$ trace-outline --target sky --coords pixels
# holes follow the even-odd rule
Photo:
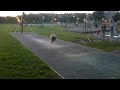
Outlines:
[[[22,12],[26,13],[27,14],[31,13],[35,14],[42,13],[52,13],[52,11],[0,11],[0,16],[13,16],[14,17],[22,14]],[[63,14],[64,13],[93,13],[95,11],[53,11],[53,13]]]

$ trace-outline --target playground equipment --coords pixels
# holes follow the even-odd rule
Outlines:
[[[92,38],[92,31],[91,27],[92,27],[91,23],[89,19],[89,14],[86,14],[86,19],[84,19],[84,28],[83,29],[85,32],[90,31],[91,33],[90,34]],[[90,38],[88,36],[88,41],[91,42]]]
[[[108,37],[108,40],[110,37],[116,38],[117,40],[120,38],[120,34],[119,34],[120,33],[120,21],[117,21],[117,24],[115,25],[114,21],[113,21],[113,19],[111,18],[110,26],[112,27],[111,29],[113,29],[113,30],[111,30],[111,34],[108,35],[105,35],[105,37]],[[115,31],[115,29],[113,27],[116,27],[116,33],[117,35],[114,35],[114,31]],[[113,30],[114,30],[114,31]]]
[[[89,14],[86,14],[86,19],[84,19],[84,28],[83,29],[85,32],[90,31],[92,32],[92,28],[91,30],[92,25],[89,18]]]
[[[28,26],[29,30],[33,32],[31,28],[29,26],[24,19],[24,11],[21,16],[21,20],[17,17],[16,17],[19,24],[16,28],[14,33],[16,33],[16,32],[21,25],[21,34],[23,34],[24,30],[24,25],[25,25]],[[25,23],[26,24],[24,24],[24,23]]]
[[[117,21],[117,23],[116,28],[119,33],[120,31],[120,21]]]

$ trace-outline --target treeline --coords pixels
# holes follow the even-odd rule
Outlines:
[[[71,14],[24,14],[24,20],[28,23],[35,23],[50,22],[48,23],[53,22],[69,22],[67,23],[71,22],[74,23],[72,22],[76,23],[74,22],[83,23],[85,18],[86,18],[86,13],[73,13],[75,14],[69,13]],[[96,11],[91,14],[89,14],[89,20],[94,21],[92,20],[97,21],[101,21],[103,17],[105,20],[104,12],[102,11]],[[11,17],[7,16],[9,17],[0,17],[0,23],[17,23],[17,21],[18,21],[16,17]],[[120,20],[120,13],[118,13],[114,16],[113,17],[114,21]],[[19,17],[20,20],[21,16],[20,16],[16,16]]]
[[[76,13],[74,14],[24,14],[24,20],[28,23],[35,23],[50,22],[77,22],[81,23],[85,21],[82,21],[86,18],[86,14],[84,13]],[[0,17],[0,23],[17,23],[17,21],[18,21],[16,17],[12,17],[6,16],[8,17]],[[16,16],[20,19],[21,19],[21,16]]]
[[[30,14],[26,15],[25,13],[24,18],[24,20],[28,23],[35,23],[50,22],[77,22],[81,23],[85,21],[82,21],[86,18],[86,14],[84,13],[77,13],[73,14]]]
[[[7,16],[9,17],[0,17],[0,23],[16,23],[17,21],[15,17],[11,17]]]

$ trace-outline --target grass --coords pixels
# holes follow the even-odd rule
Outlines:
[[[109,42],[111,41],[102,40],[101,42],[97,42],[87,43],[82,43],[82,45],[89,46],[90,47],[99,49],[105,51],[109,52],[117,50],[120,50],[120,43],[119,42],[115,43]]]
[[[94,38],[92,38],[88,35],[78,33],[72,32],[70,32],[59,26],[45,26],[44,28],[40,28],[35,26],[31,26],[32,30],[36,33],[40,34],[41,35],[45,35],[49,37],[53,31],[57,36],[57,38],[61,39],[66,41],[75,42],[79,41],[80,39],[87,40],[88,40],[89,37],[92,41]],[[26,31],[30,31],[26,26],[25,29]]]
[[[115,43],[113,43],[109,41],[102,40],[101,42],[93,42],[89,43],[91,42],[84,43],[80,43],[80,39],[88,41],[88,37],[92,40],[96,39],[95,38],[91,38],[90,36],[83,34],[71,32],[67,31],[63,28],[59,26],[45,26],[44,28],[40,28],[35,26],[31,26],[33,31],[39,34],[43,35],[50,36],[50,35],[52,32],[56,33],[58,39],[60,39],[71,42],[83,45],[90,47],[99,49],[105,51],[109,52],[112,51],[116,50],[120,50],[120,43],[119,42]],[[26,30],[29,30],[27,28],[26,26]]]
[[[15,30],[15,26],[11,24],[11,25],[4,24],[0,24],[0,79],[61,79],[61,77],[57,75],[54,71],[49,68],[47,64],[46,64],[31,52],[27,49],[18,41],[9,34],[9,33],[14,31]]]

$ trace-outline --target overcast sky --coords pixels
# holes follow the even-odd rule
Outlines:
[[[0,11],[0,16],[14,16],[21,15],[23,11],[4,11]],[[53,13],[63,14],[64,13],[93,13],[95,11],[53,11]],[[26,14],[33,13],[35,14],[40,13],[52,13],[52,11],[24,11]]]

